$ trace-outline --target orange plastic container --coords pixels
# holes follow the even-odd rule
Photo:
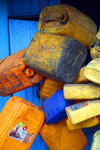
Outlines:
[[[53,95],[57,90],[63,89],[63,87],[64,83],[60,82],[50,78],[46,78],[41,88],[40,92],[40,96],[45,99],[47,99]]]
[[[66,121],[66,125],[67,124],[69,130],[73,130],[80,129],[93,127],[99,124],[100,124],[100,116],[96,117],[94,117],[81,122],[73,125],[68,118]]]
[[[48,124],[50,125],[44,124],[39,133],[40,133],[40,135],[50,150],[83,150],[87,144],[87,140],[84,134],[81,129],[73,131],[69,131],[67,126],[66,123],[66,118],[64,119],[57,124]]]
[[[40,129],[43,124],[45,119],[45,115],[44,114],[40,109],[30,102],[28,102],[23,99],[19,97],[14,96],[9,99],[1,112],[0,117],[0,150],[29,150],[37,135]]]
[[[41,12],[39,19],[38,30],[40,31],[44,31],[48,32],[62,35],[70,37],[76,39],[83,45],[87,48],[89,49],[90,46],[95,43],[97,31],[97,26],[91,18],[87,16],[83,13],[76,9],[76,8],[69,5],[63,4],[59,4],[61,5],[54,5],[45,7]]]
[[[18,51],[18,52],[7,57],[2,59],[0,62],[0,96],[7,96],[22,90],[35,85],[40,82],[40,80],[44,77],[34,72],[34,70],[33,70],[26,65],[23,60],[23,53],[24,53],[26,49],[22,49],[24,50]]]

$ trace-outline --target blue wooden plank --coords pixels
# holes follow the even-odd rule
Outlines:
[[[28,16],[33,16],[31,17],[36,16],[38,17],[39,15],[42,10],[42,0],[7,0],[8,6],[8,16],[10,17],[14,16],[12,17],[16,16],[14,17],[18,16],[24,18]],[[43,0],[43,8],[47,6],[52,5],[60,4],[61,2],[61,0]]]
[[[22,13],[22,2],[24,1],[20,0],[15,0],[13,1],[14,3],[14,13],[17,14],[15,13],[20,14]],[[10,1],[9,0],[9,2],[10,2]]]
[[[7,10],[7,5],[6,0],[0,0],[0,31],[1,29],[0,38],[0,59],[5,57],[9,55],[9,51],[8,40],[8,25]]]
[[[49,6],[49,0],[43,0],[43,8],[46,8],[44,7]],[[41,3],[41,11],[42,9],[42,1]]]
[[[8,14],[13,14],[14,13],[13,0],[10,0],[10,2],[7,0],[8,12]]]
[[[37,12],[39,14],[41,10],[41,2],[43,1],[37,0],[32,0],[32,12],[36,12],[35,13]]]
[[[23,13],[31,13],[32,11],[32,7],[31,9],[32,5],[31,0],[23,0],[23,4],[21,5],[23,5],[22,9],[23,7]]]
[[[41,2],[41,12],[43,8],[47,7],[47,6],[51,6],[51,5],[57,5],[57,4],[61,4],[61,0],[43,0],[43,6],[42,6],[42,2]],[[44,7],[42,8],[42,7]]]
[[[54,0],[49,0],[49,4],[50,6],[52,5],[61,4],[57,2],[59,2],[60,1]]]
[[[8,25],[7,10],[7,4],[6,0],[0,0],[0,31],[1,29],[0,36],[0,59],[1,59],[9,55],[9,51],[8,36]],[[3,97],[0,96],[0,113],[7,101],[11,96]]]
[[[36,21],[30,21],[18,20],[10,19],[9,22],[9,27],[10,43],[10,54],[12,54],[22,49],[26,48],[34,35],[38,30],[38,22]]]

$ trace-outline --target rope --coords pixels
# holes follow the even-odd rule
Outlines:
[[[44,16],[43,5],[43,0],[42,1],[42,13],[41,26],[41,31],[43,31],[44,20]]]

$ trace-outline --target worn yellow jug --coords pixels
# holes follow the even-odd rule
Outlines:
[[[90,55],[92,59],[96,58],[100,58],[100,44],[99,46],[97,45],[92,45],[90,48]]]
[[[87,16],[86,15],[75,8],[69,5],[63,4],[59,4],[61,5],[54,5],[45,7],[42,11],[39,18],[38,30],[40,31],[44,31],[48,32],[62,35],[70,37],[76,39],[88,49],[93,44],[94,44],[96,37],[97,30],[97,26],[91,18]]]
[[[100,129],[98,130],[94,133],[92,142],[91,149],[89,150],[100,150]]]
[[[70,99],[75,99],[73,100],[78,99],[76,100],[80,99],[79,100],[81,99],[83,100],[90,99],[96,99],[100,97],[100,85],[93,83],[88,83],[84,84],[65,84],[63,87],[64,98],[67,99],[72,100]]]
[[[96,35],[96,39],[98,40],[95,41],[100,41],[100,27],[99,25],[99,29]]]
[[[75,79],[76,77],[87,57],[87,50],[78,40],[70,38],[66,36],[63,36],[51,33],[43,32],[37,32],[34,36],[26,50],[23,56],[25,64],[28,64],[26,65],[31,67],[29,68],[34,68],[34,71],[41,74],[42,75],[56,80],[65,83],[72,83]]]
[[[93,117],[84,121],[81,122],[73,125],[68,118],[67,120],[66,118],[66,123],[68,127],[69,130],[72,130],[81,129],[93,127],[99,124],[100,124],[100,116],[96,117]]]
[[[87,64],[84,70],[84,77],[91,81],[95,83],[100,84],[100,58],[96,58],[94,59]]]
[[[94,100],[81,102],[76,104],[71,105],[65,108],[66,112],[67,115],[69,119],[72,124],[76,124],[91,118],[96,116],[100,115],[100,99],[96,100]]]

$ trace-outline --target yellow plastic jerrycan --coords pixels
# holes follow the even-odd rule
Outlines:
[[[81,12],[75,8],[69,5],[63,4],[59,4],[61,5],[54,5],[45,7],[42,11],[39,18],[38,30],[40,31],[44,31],[48,32],[62,35],[70,37],[76,39],[88,49],[92,44],[94,44],[96,37],[97,30],[97,26],[92,19]]]
[[[92,59],[96,58],[100,58],[100,45],[92,45],[90,48],[90,55]],[[99,44],[100,44],[100,43],[99,42]]]
[[[14,96],[7,101],[7,102],[0,114],[0,150],[29,150],[37,135],[38,134],[40,129],[43,124],[44,123],[45,117],[44,113],[36,106],[30,102],[27,101],[22,98]]]
[[[71,100],[74,99],[74,100],[77,99],[77,100],[80,99],[78,100],[83,99],[81,100],[85,99],[83,100],[90,99],[96,99],[100,97],[100,85],[93,83],[87,83],[85,84],[65,84],[63,87],[64,98],[67,99]]]
[[[67,115],[69,119],[72,124],[76,124],[91,118],[96,116],[100,115],[100,99],[96,100],[94,100],[81,102],[76,104],[74,104],[65,108],[66,112]]]
[[[99,29],[96,35],[96,40],[99,41],[100,41],[100,27],[99,25]]]
[[[100,58],[95,58],[87,64],[84,70],[84,77],[85,77],[89,80],[95,83],[100,84]]]
[[[43,32],[37,32],[34,36],[26,50],[23,56],[25,64],[31,68],[38,73],[42,75],[53,79],[64,83],[72,83],[75,79],[78,73],[86,59],[87,55],[87,50],[78,40],[64,36],[59,35],[51,33]]]
[[[80,129],[93,127],[99,124],[100,124],[100,116],[96,116],[98,117],[93,117],[84,121],[81,122],[73,125],[68,118],[67,120],[66,118],[66,123],[68,127],[69,130],[73,130]]]
[[[83,74],[84,74],[84,72],[85,66],[81,68],[78,74],[73,83],[74,84],[81,83],[85,83],[90,81],[86,78],[85,78]]]
[[[84,134],[81,129],[72,131],[69,131],[69,130],[66,124],[66,118],[64,119],[57,124],[51,124],[47,125],[46,122],[42,127],[39,133],[42,138],[50,150],[82,150],[86,147],[87,143],[87,140]]]
[[[93,141],[92,142],[91,149],[89,150],[100,150],[100,129],[96,131],[93,136]]]

